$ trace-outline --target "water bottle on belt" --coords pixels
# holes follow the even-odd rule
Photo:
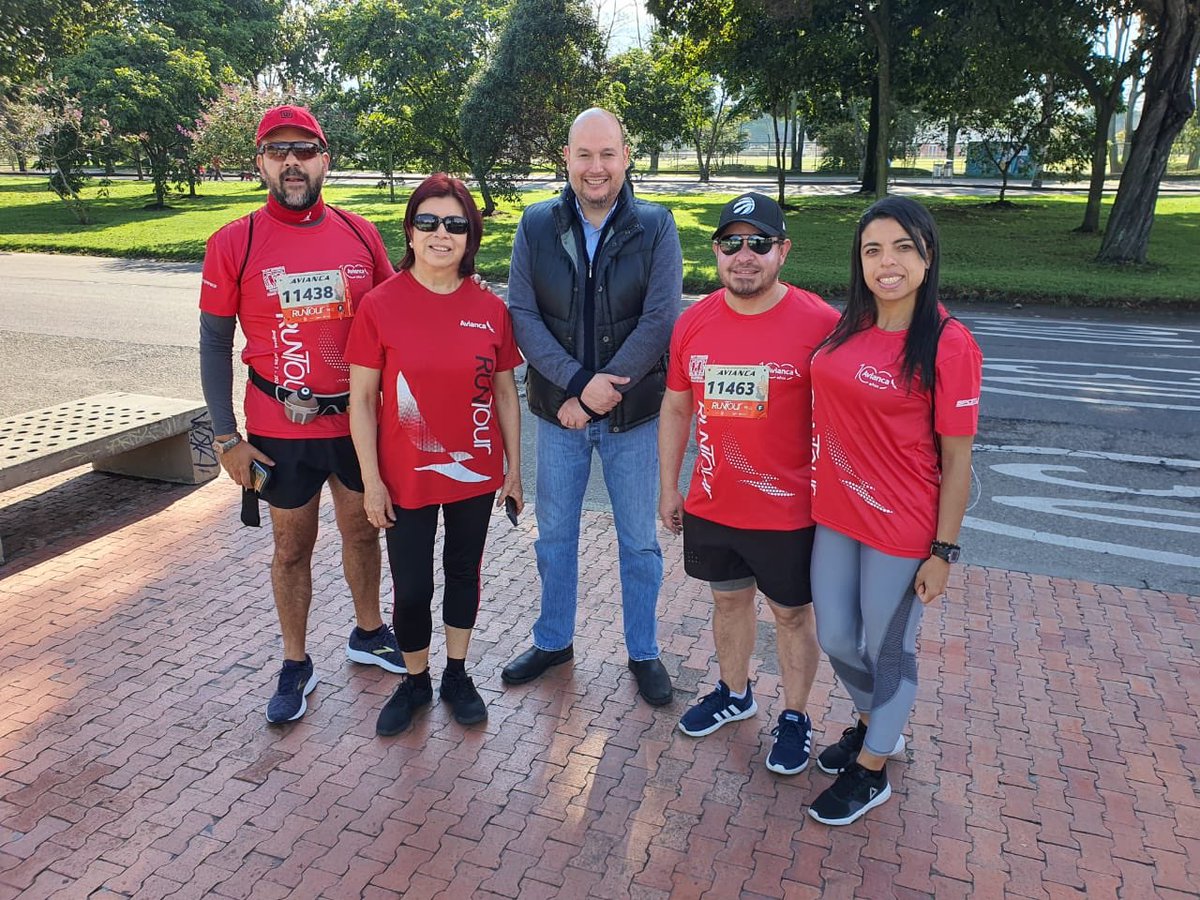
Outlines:
[[[285,412],[290,422],[300,425],[305,425],[315,419],[319,411],[319,403],[309,387],[301,387],[288,396],[284,402]]]

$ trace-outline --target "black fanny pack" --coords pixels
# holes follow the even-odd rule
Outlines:
[[[248,367],[250,381],[264,393],[281,403],[286,403],[288,398],[293,395],[295,391],[276,384],[262,377],[252,367]],[[312,395],[318,402],[317,415],[335,415],[345,413],[348,407],[350,396],[348,392],[336,395]]]

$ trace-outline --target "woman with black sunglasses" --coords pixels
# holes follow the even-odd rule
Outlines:
[[[409,198],[404,220],[407,248],[396,275],[366,295],[351,330],[344,360],[350,365],[351,432],[363,472],[365,513],[372,524],[385,529],[395,594],[393,623],[408,672],[378,716],[377,733],[392,736],[409,728],[415,712],[433,700],[428,658],[432,634],[433,556],[439,508],[445,527],[443,558],[445,581],[443,607],[447,660],[439,691],[461,725],[484,721],[487,710],[464,665],[480,601],[480,567],[493,501],[498,508],[508,499],[518,513],[523,506],[520,460],[520,416],[514,370],[521,362],[505,303],[471,279],[482,234],[482,219],[468,189],[458,180],[439,172],[424,181]]]
[[[977,427],[982,368],[982,354],[966,327],[948,315],[937,299],[940,250],[935,223],[925,207],[907,198],[890,197],[873,204],[860,219],[852,248],[848,304],[839,322],[812,358],[813,420],[812,516],[817,523],[812,560],[812,586],[818,639],[858,711],[858,722],[818,756],[818,768],[838,779],[813,802],[809,815],[826,825],[847,825],[890,797],[885,761],[904,750],[903,734],[917,693],[916,635],[924,607],[945,591],[969,494],[972,444]]]

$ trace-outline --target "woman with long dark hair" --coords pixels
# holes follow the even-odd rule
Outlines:
[[[890,197],[873,204],[860,219],[852,248],[849,299],[841,320],[813,356],[813,518],[817,524],[812,561],[813,600],[819,641],[858,711],[858,722],[818,756],[819,768],[838,779],[813,802],[809,815],[828,825],[847,825],[889,798],[886,759],[903,751],[905,729],[917,692],[916,636],[924,606],[943,594],[960,550],[957,541],[970,490],[972,441],[977,427],[983,356],[967,328],[947,313],[938,300],[940,249],[935,223],[925,207],[907,198]]]
[[[438,173],[427,178],[410,196],[403,222],[408,247],[396,274],[366,295],[355,318],[344,357],[350,365],[350,426],[363,474],[365,511],[371,524],[384,528],[395,593],[394,626],[408,673],[380,712],[376,733],[392,736],[408,728],[416,711],[433,700],[428,658],[432,632],[433,557],[439,509],[444,521],[444,619],[447,661],[439,692],[461,725],[485,720],[487,710],[464,665],[480,601],[480,567],[494,498],[497,508],[510,498],[517,513],[524,506],[520,467],[520,416],[514,370],[521,360],[505,303],[470,279],[482,234],[482,218],[470,193],[460,180]]]

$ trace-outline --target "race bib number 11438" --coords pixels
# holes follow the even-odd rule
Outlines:
[[[340,269],[277,275],[274,281],[284,319],[290,322],[310,322],[348,318],[353,316],[352,300],[346,280]]]

